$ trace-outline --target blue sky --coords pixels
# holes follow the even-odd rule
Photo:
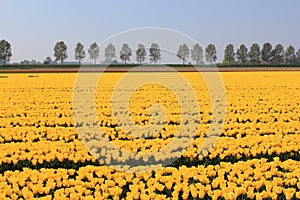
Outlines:
[[[230,43],[234,44],[235,49],[242,43],[249,47],[254,41],[261,45],[265,42],[270,42],[274,45],[281,43],[286,47],[292,43],[296,49],[300,48],[300,28],[299,24],[300,14],[300,1],[296,0],[279,1],[265,0],[240,1],[236,0],[220,1],[215,0],[211,1],[191,0],[187,1],[171,0],[130,0],[126,1],[118,0],[107,1],[93,0],[50,0],[46,1],[36,0],[11,0],[1,2],[0,9],[1,28],[0,33],[0,39],[7,39],[12,45],[13,54],[12,62],[28,59],[44,60],[48,56],[53,57],[53,47],[57,41],[64,40],[68,46],[69,61],[74,60],[74,47],[78,41],[82,42],[87,49],[92,42],[100,43],[112,35],[134,28],[149,27],[160,27],[172,29],[188,35],[205,47],[210,43],[216,44],[219,60],[221,61],[226,44]],[[100,48],[103,52],[104,47]]]

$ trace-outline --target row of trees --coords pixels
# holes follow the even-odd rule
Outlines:
[[[255,43],[249,49],[242,43],[235,52],[233,44],[228,44],[225,49],[224,53],[223,64],[252,64],[256,65],[261,64],[293,64],[300,63],[300,47],[296,53],[294,46],[290,45],[285,49],[281,44],[277,44],[274,48],[269,42],[263,44],[262,48],[261,50],[259,44]],[[213,63],[217,61],[217,51],[215,45],[209,44],[205,49],[197,43],[198,44],[193,45],[191,49],[185,44],[180,45],[177,52],[177,57],[182,60],[184,65],[190,57],[196,64]],[[67,51],[68,47],[63,41],[58,41],[54,47],[54,54],[55,60],[63,64],[65,59],[68,57]],[[5,64],[9,62],[12,55],[11,48],[11,44],[5,40],[0,40],[0,63]],[[157,63],[161,58],[161,49],[157,43],[152,43],[149,49],[149,58],[152,63]],[[128,44],[124,43],[120,50],[119,55],[120,60],[125,64],[130,62],[133,52]],[[104,48],[105,63],[110,63],[117,58],[116,49],[114,45],[111,43]],[[146,47],[142,44],[138,44],[137,50],[135,52],[136,61],[141,64],[145,61],[147,54]],[[90,45],[88,51],[89,57],[93,60],[95,64],[100,55],[100,48],[96,42],[95,42]],[[74,50],[75,58],[80,63],[87,57],[82,43],[78,42]],[[48,56],[43,64],[52,63],[52,59]]]
[[[56,60],[61,62],[62,64],[67,57],[67,45],[62,41],[58,42],[57,42],[54,48],[54,56]],[[151,48],[150,46],[149,53],[150,61],[154,63],[157,63],[161,58],[161,53],[159,45],[155,43],[152,43]],[[120,51],[119,58],[120,56],[121,61],[125,64],[131,60],[132,52],[133,52],[131,48],[130,48],[128,44],[124,43]],[[117,57],[116,54],[116,50],[113,44],[111,42],[105,49],[105,54],[104,54],[106,62],[110,63]],[[99,58],[100,54],[100,49],[97,43],[95,42],[90,45],[90,46],[88,50],[89,57],[94,61],[94,64],[96,64],[96,60]],[[76,44],[76,46],[74,50],[75,54],[75,59],[80,63],[85,59],[86,55],[83,44],[82,45],[80,42]],[[139,63],[143,63],[145,61],[146,55],[147,55],[145,46],[141,44],[139,44],[137,49],[136,52],[136,59]],[[47,57],[44,63],[46,62],[49,63],[49,57]]]
[[[205,54],[203,48],[197,43],[192,47],[191,52],[191,59],[195,61],[197,65],[199,64],[203,64],[204,62],[204,55],[205,57],[205,61],[208,63],[212,63],[216,62],[217,58],[217,53],[215,45],[211,44],[208,45],[205,49]],[[183,66],[189,57],[190,56],[190,52],[189,47],[185,44],[181,44],[183,45],[180,45],[177,53],[177,57],[183,61]]]
[[[300,47],[296,53],[295,48],[291,45],[285,50],[281,44],[277,44],[274,49],[270,43],[264,43],[261,50],[259,44],[255,43],[250,47],[250,51],[243,43],[235,52],[233,44],[228,44],[225,49],[224,54],[223,64],[255,64],[253,65],[262,64],[295,64],[300,61]],[[217,51],[215,45],[210,44],[204,49],[197,43],[191,49],[185,44],[180,45],[177,52],[177,57],[183,61],[183,66],[190,57],[196,64],[213,63],[217,61]],[[63,61],[66,57],[67,46],[61,41],[56,44],[54,49],[55,53],[54,54],[55,58],[63,63]],[[119,57],[124,64],[130,61],[132,54],[132,50],[126,42],[121,48]],[[161,59],[161,52],[158,44],[153,43],[149,50],[150,61],[156,63]],[[108,63],[111,63],[112,59],[116,58],[116,50],[113,44],[111,42],[105,49],[105,58]],[[80,64],[86,56],[83,45],[81,43],[77,43],[75,50],[75,58]],[[139,44],[136,53],[136,59],[139,63],[143,63],[147,55],[145,45]],[[92,58],[96,64],[96,60],[99,56],[99,46],[94,42],[88,50],[91,60]]]
[[[62,63],[67,57],[67,45],[62,41],[57,42],[54,48],[54,56],[56,60]],[[194,61],[196,61],[196,64],[204,63],[204,50],[198,43],[193,46],[193,48],[191,51],[191,56]],[[152,63],[157,63],[161,58],[161,51],[159,45],[155,43],[152,43],[149,49],[149,58]],[[125,64],[131,60],[132,50],[127,43],[124,43],[120,50],[119,57],[124,64]],[[205,50],[205,54],[206,62],[211,63],[216,62],[217,58],[217,53],[215,45],[209,44]],[[116,49],[114,45],[110,42],[105,49],[105,60],[107,63],[111,63],[113,59],[117,58],[116,53]],[[182,60],[184,65],[190,55],[190,51],[187,45],[183,44],[184,45],[180,45],[177,53],[177,57]],[[85,59],[86,55],[83,44],[79,42],[76,46],[74,50],[75,54],[75,59],[80,63]],[[141,64],[145,61],[147,53],[144,45],[139,43],[136,52],[136,61]],[[99,53],[100,49],[97,43],[93,42],[88,50],[89,57],[93,60],[95,64],[97,59],[99,58]],[[48,64],[49,57],[45,60]]]
[[[250,50],[242,43],[235,53],[233,44],[228,44],[225,49],[223,63],[226,64],[232,64],[236,63],[247,64],[247,63],[252,64],[274,64],[278,65],[283,64],[295,64],[299,63],[300,59],[300,47],[296,53],[295,48],[291,45],[284,50],[284,47],[280,44],[278,44],[273,48],[269,42],[263,44],[262,50],[257,43],[252,44]]]

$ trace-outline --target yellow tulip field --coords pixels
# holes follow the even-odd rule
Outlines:
[[[151,105],[158,104],[165,109],[165,121],[157,121],[161,129],[151,134],[145,131],[140,138],[125,131],[116,119],[112,107],[112,97],[117,83],[125,73],[104,73],[95,88],[85,87],[85,90],[96,90],[93,98],[82,95],[82,101],[91,102],[83,105],[87,108],[94,107],[97,123],[93,126],[100,128],[109,142],[126,153],[118,154],[119,151],[112,151],[97,139],[97,134],[85,129],[86,135],[78,134],[86,123],[84,114],[81,118],[74,118],[74,92],[81,94],[74,86],[78,73],[0,73],[0,199],[151,199],[211,199],[215,200],[228,199],[300,199],[300,71],[281,72],[270,71],[268,72],[221,72],[226,96],[224,121],[219,122],[223,127],[218,135],[209,135],[208,130],[211,123],[212,109],[212,101],[205,82],[197,72],[181,72],[181,74],[190,84],[196,97],[196,103],[200,109],[189,108],[198,125],[189,144],[181,137],[176,144],[171,144],[182,125],[190,123],[181,120],[181,104],[175,91],[156,83],[150,83],[139,87],[132,94],[128,103],[129,116],[134,125],[141,128],[147,127],[151,122]],[[168,159],[168,154],[149,157],[170,143],[168,153],[176,152],[177,158],[165,166],[155,165],[155,161],[164,161]],[[125,162],[133,153],[140,163],[152,161],[153,166],[141,164],[136,172],[130,170],[131,165]],[[204,139],[214,137],[214,143],[208,148],[204,148]],[[174,72],[160,72],[163,76]],[[191,132],[192,128],[187,127],[186,132]],[[188,144],[188,148],[183,148],[182,144]],[[144,73],[136,72],[137,77]]]

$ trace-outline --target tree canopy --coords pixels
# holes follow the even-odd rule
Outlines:
[[[205,55],[206,61],[208,64],[213,64],[211,63],[216,62],[217,58],[217,51],[215,46],[216,45],[210,44],[206,47],[205,51]]]
[[[3,63],[3,64],[5,68],[6,62],[7,64],[10,60],[12,56],[11,48],[11,44],[7,41],[3,39],[3,40],[0,41],[0,62]]]
[[[57,42],[54,47],[54,56],[56,60],[56,61],[60,61],[62,65],[64,61],[68,56],[67,51],[67,45],[62,41],[59,42]]]
[[[272,45],[268,42],[266,43],[265,44],[264,42],[263,47],[261,51],[261,60],[267,64],[267,63],[271,62],[272,58],[272,53],[273,55],[272,49]]]
[[[235,60],[235,55],[234,48],[233,44],[228,44],[225,49],[224,53],[224,57],[223,62],[225,64],[233,64]]]
[[[259,44],[255,43],[250,47],[249,58],[249,60],[251,64],[259,64],[260,62],[260,57],[261,53]]]
[[[248,60],[248,51],[247,47],[243,44],[242,43],[238,49],[237,48],[236,57],[237,61],[243,64],[245,64]]]

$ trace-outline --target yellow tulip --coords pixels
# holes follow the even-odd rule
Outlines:
[[[31,161],[34,166],[37,165],[37,161],[38,160],[35,159],[31,160]]]
[[[296,192],[296,198],[299,199],[300,199],[300,192],[298,192],[300,191]]]

